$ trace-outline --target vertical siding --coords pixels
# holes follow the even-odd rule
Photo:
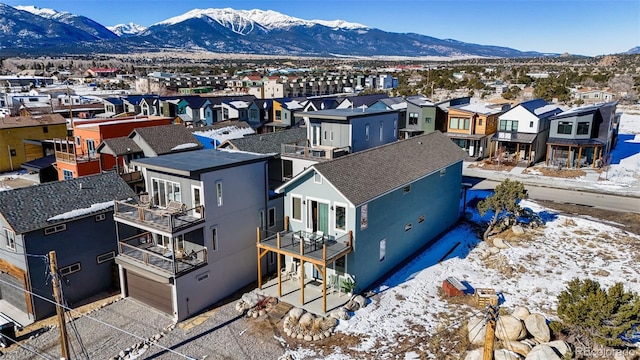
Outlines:
[[[365,117],[355,118],[351,120],[351,140],[352,152],[357,152],[392,142],[397,140],[394,134],[394,122],[397,118],[397,113],[393,112],[394,113],[383,114],[379,114]],[[365,135],[365,131],[366,125],[369,125],[369,139],[367,142]],[[380,122],[383,122],[383,132],[382,141],[380,141]]]

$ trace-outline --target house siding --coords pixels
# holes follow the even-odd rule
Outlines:
[[[549,137],[553,138],[576,139],[590,139],[593,129],[593,114],[586,114],[584,115],[563,118],[551,121],[551,125],[549,135]],[[572,134],[562,134],[558,133],[558,126],[560,122],[568,122],[572,123]],[[577,133],[577,127],[580,122],[589,122],[589,130],[587,134],[579,135]]]
[[[33,158],[29,158],[25,152],[25,147],[23,143],[23,139],[40,140],[55,138],[63,138],[67,136],[67,131],[66,124],[62,124],[52,124],[41,126],[15,127],[13,128],[0,129],[0,156],[0,172],[20,170],[23,163],[27,161],[33,160]],[[10,156],[9,149],[15,150],[15,156]],[[46,134],[42,128],[47,125],[48,131]]]
[[[397,112],[392,112],[387,114],[372,115],[364,118],[355,118],[350,121],[351,125],[351,141],[352,153],[364,150],[396,141],[396,137],[394,133],[394,120],[397,120]],[[382,141],[380,141],[380,122],[383,122],[383,132]],[[367,141],[366,138],[365,129],[368,124],[369,126],[369,138]]]

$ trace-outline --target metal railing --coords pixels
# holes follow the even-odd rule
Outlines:
[[[324,148],[312,147],[304,145],[292,144],[282,144],[281,146],[282,150],[281,155],[289,155],[298,156],[306,158],[329,159],[333,159],[350,153],[350,147],[348,146],[343,147],[339,148],[331,148],[333,149]]]
[[[169,209],[157,207],[151,207],[141,204],[133,204],[127,201],[116,200],[114,206],[114,217],[123,219],[165,230],[176,231],[204,222],[204,207],[200,205],[193,208],[176,211]]]
[[[77,163],[95,161],[99,160],[99,154],[95,153],[87,154],[77,154],[68,152],[60,151],[55,151],[55,156],[57,161],[61,161],[71,163]]]

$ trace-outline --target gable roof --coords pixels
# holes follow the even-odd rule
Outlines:
[[[116,172],[112,171],[99,174],[91,175],[75,179],[45,183],[39,185],[0,192],[0,212],[15,232],[21,234],[48,227],[67,220],[101,212],[113,205],[113,200],[120,200],[135,196],[134,192]],[[54,217],[59,217],[59,220],[46,221]]]
[[[139,153],[143,151],[132,138],[126,137],[119,137],[107,139],[104,139],[100,145],[98,146],[96,151],[100,153],[107,153],[111,154],[115,156],[119,156],[134,153]],[[109,151],[104,152],[101,150],[107,147]]]
[[[203,145],[198,140],[191,132],[182,125],[178,124],[170,125],[155,126],[143,128],[135,128],[128,137],[133,138],[137,135],[158,155],[166,154],[180,150],[187,150],[202,149]],[[176,149],[176,148],[186,144],[197,144],[197,147],[185,148]]]
[[[350,96],[346,98],[342,102],[348,100],[352,103],[354,108],[358,107],[363,105],[370,106],[379,100],[384,98],[388,98],[388,94],[369,94],[371,95],[366,95]]]
[[[225,141],[219,146],[222,148],[233,148],[242,151],[264,154],[281,153],[282,149],[280,144],[287,143],[292,143],[301,140],[306,140],[307,137],[306,128],[293,128],[286,130],[262,134],[258,134],[242,137],[244,138],[230,139]]]
[[[341,157],[334,160],[316,164],[310,167],[315,169],[354,205],[358,206],[388,192],[409,184],[425,176],[459,162],[467,157],[467,153],[450,140],[446,135],[437,131],[432,133],[420,135],[409,139],[395,142]]]
[[[557,105],[547,103],[549,102],[539,98],[519,103],[517,106],[521,106],[537,117],[540,118],[545,118],[556,114],[562,111]]]
[[[10,117],[0,118],[0,129],[25,127],[44,126],[53,125],[66,124],[65,118],[58,114],[44,114],[46,115],[28,116],[24,116]]]

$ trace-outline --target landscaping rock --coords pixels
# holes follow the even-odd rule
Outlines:
[[[304,340],[309,342],[313,340],[313,337],[310,335],[305,335],[304,338]]]
[[[483,360],[483,349],[474,349],[476,350],[468,351],[466,354],[464,358],[464,360]]]
[[[532,346],[520,341],[511,341],[507,340],[503,342],[503,344],[504,348],[512,351],[523,356],[525,356],[531,351],[532,347]]]
[[[511,315],[520,320],[524,320],[526,317],[530,315],[530,311],[525,307],[523,306],[519,306],[518,305]]]
[[[494,351],[494,360],[521,360],[521,357],[517,354],[511,351],[504,349],[499,349]]]
[[[251,308],[255,307],[258,303],[259,301],[259,297],[257,293],[253,292],[251,292],[243,294],[241,299]]]
[[[502,238],[494,238],[493,240],[493,244],[496,248],[501,249],[508,249],[509,247]]]
[[[302,315],[299,320],[299,325],[304,328],[307,328],[311,326],[311,325],[314,321],[315,316],[312,314],[307,312]]]
[[[341,320],[348,320],[350,317],[348,312],[346,309],[340,308],[341,309],[337,309],[331,312],[329,316],[336,319]]]
[[[486,326],[484,323],[484,318],[479,317],[475,317],[470,319],[467,325],[468,338],[470,343],[474,345],[483,345],[485,340],[486,334]]]
[[[561,357],[557,355],[557,353],[549,346],[542,344],[533,348],[530,353],[526,356],[525,360],[561,360]]]
[[[302,315],[303,315],[305,311],[303,309],[294,307],[289,311],[288,316],[294,319],[299,320]]]
[[[557,341],[553,341],[544,343],[544,345],[551,347],[553,349],[563,357],[571,353],[571,349],[569,345],[565,342],[561,340],[555,340]]]
[[[325,338],[327,338],[331,336],[331,332],[329,331],[325,331],[324,334]]]
[[[496,326],[496,337],[500,340],[520,340],[525,338],[527,334],[526,329],[521,320],[518,319],[511,315],[505,315],[499,317]]]
[[[366,305],[367,301],[365,297],[361,295],[358,295],[353,298],[353,302],[357,304],[358,304],[358,308],[364,308]]]
[[[521,235],[525,233],[524,228],[522,226],[518,225],[514,225],[511,229],[514,234],[517,235]]]
[[[496,247],[489,247],[488,250],[489,254],[494,255],[494,254],[498,254],[500,251],[500,249]]]
[[[543,343],[550,341],[550,330],[547,324],[547,320],[543,315],[539,314],[531,314],[524,319],[524,323],[527,330],[535,339]]]

